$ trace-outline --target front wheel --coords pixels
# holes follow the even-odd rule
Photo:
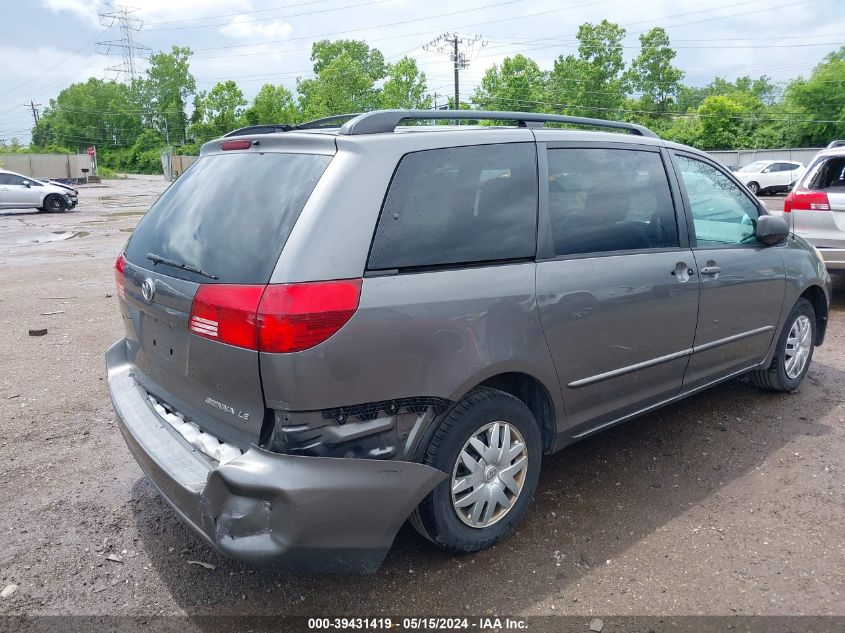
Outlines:
[[[491,546],[509,534],[524,515],[529,505],[538,481],[542,452],[542,443],[536,420],[526,405],[515,397],[499,390],[483,388],[472,392],[447,415],[433,436],[425,454],[424,463],[447,473],[450,478],[440,484],[424,499],[411,517],[411,524],[424,536],[446,550],[461,553],[474,552]]]
[[[760,188],[760,187],[758,183],[754,182],[750,182],[747,186],[751,193],[755,195],[759,194]]]
[[[802,297],[796,304],[786,321],[777,343],[774,356],[770,365],[767,369],[751,372],[752,382],[758,387],[772,391],[787,392],[797,389],[807,372],[813,355],[815,338],[815,313],[811,303]]]
[[[67,204],[64,199],[57,195],[50,195],[45,199],[42,207],[44,211],[54,213],[67,210]]]

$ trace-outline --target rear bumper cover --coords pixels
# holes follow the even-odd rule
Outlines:
[[[106,354],[109,392],[127,445],[143,471],[181,518],[211,545],[226,555],[257,565],[315,572],[369,573],[378,568],[387,553],[399,528],[415,507],[447,475],[435,469],[418,463],[378,460],[294,456],[268,452],[254,446],[239,458],[216,468],[157,415],[132,376],[133,366],[127,361],[123,339],[110,347]]]
[[[820,253],[828,270],[841,270],[845,269],[845,249],[835,248],[817,247],[817,249]]]

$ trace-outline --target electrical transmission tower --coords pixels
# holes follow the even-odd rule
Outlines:
[[[459,71],[468,67],[470,59],[474,56],[477,45],[479,49],[487,45],[487,42],[482,41],[480,36],[467,37],[461,36],[456,33],[444,33],[422,47],[426,50],[448,55],[453,64],[454,70],[454,109],[460,109],[459,75]]]
[[[97,42],[96,47],[97,52],[104,55],[110,55],[114,49],[120,50],[123,58],[122,63],[105,68],[105,73],[113,73],[115,78],[131,83],[136,78],[137,72],[136,63],[137,59],[147,59],[152,51],[147,47],[135,40],[135,33],[140,31],[143,25],[143,21],[133,15],[138,10],[122,5],[107,3],[105,12],[99,13],[100,24],[110,29],[117,24],[120,32],[120,39]]]

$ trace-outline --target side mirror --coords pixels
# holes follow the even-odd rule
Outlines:
[[[755,235],[758,242],[768,246],[777,244],[786,238],[790,232],[788,224],[782,218],[769,215],[761,215],[757,220],[755,231]]]
[[[23,183],[27,188],[31,188],[32,184],[30,181],[24,181]]]

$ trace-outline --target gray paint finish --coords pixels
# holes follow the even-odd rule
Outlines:
[[[673,251],[545,261],[537,264],[538,300],[543,326],[563,390],[563,396],[568,425],[576,430],[584,425],[598,424],[633,412],[641,407],[676,395],[680,390],[688,353],[693,344],[698,304],[698,282],[694,276],[684,280],[674,273],[679,264],[685,269],[693,266],[692,252],[678,249]],[[613,374],[639,364],[638,370]]]
[[[296,354],[261,354],[261,372],[268,406],[296,410],[322,409],[413,396],[436,396],[455,400],[490,376],[507,372],[525,372],[547,387],[557,411],[562,411],[555,372],[541,326],[534,297],[535,263],[520,264],[446,270],[368,278],[364,280],[359,308],[352,320],[324,344]]]

